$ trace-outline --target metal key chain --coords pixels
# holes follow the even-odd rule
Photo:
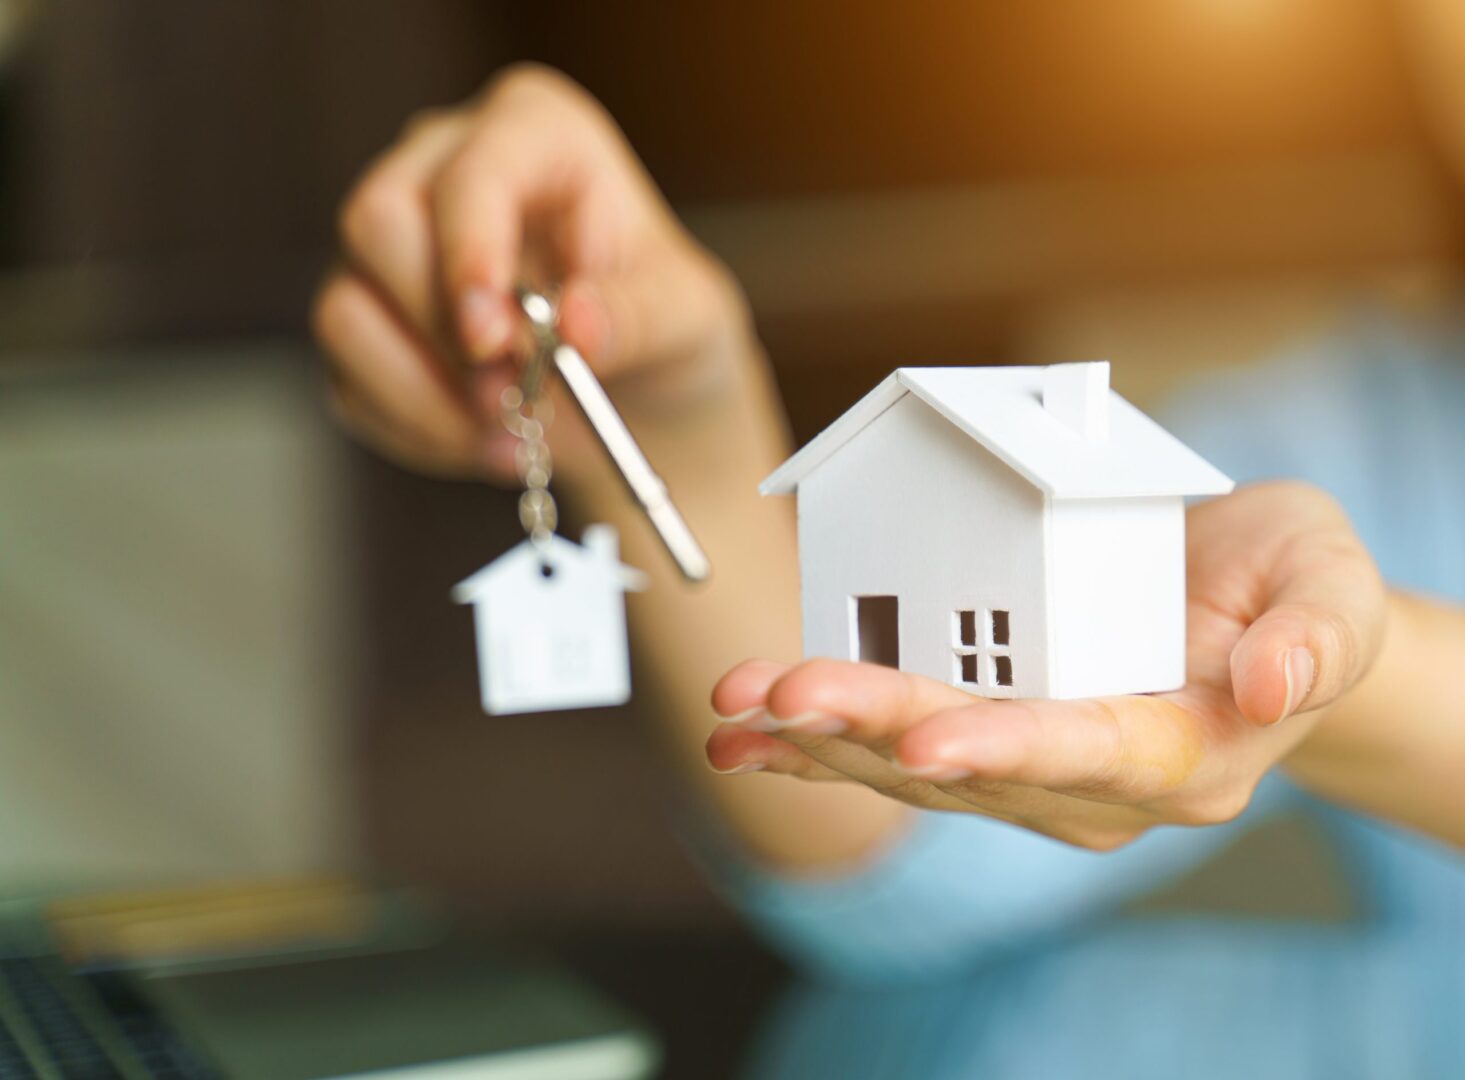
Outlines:
[[[704,582],[711,572],[710,562],[672,500],[664,481],[657,475],[586,361],[576,349],[560,340],[556,332],[556,310],[546,295],[521,287],[518,297],[535,339],[535,355],[525,369],[524,393],[537,393],[547,370],[546,358],[551,362],[609,455],[683,576],[691,582]]]
[[[545,437],[553,416],[553,404],[540,393],[552,346],[536,329],[533,350],[528,358],[519,384],[507,386],[500,397],[500,418],[506,429],[520,440],[515,451],[516,471],[525,488],[518,501],[518,514],[521,525],[537,548],[543,551],[557,528],[557,506],[549,488],[553,470],[551,453]]]
[[[579,353],[558,339],[554,306],[544,294],[522,289],[518,295],[533,339],[519,383],[506,388],[500,399],[500,420],[519,439],[514,459],[523,486],[517,512],[528,539],[455,587],[454,599],[474,606],[483,707],[490,715],[622,703],[630,696],[630,676],[623,593],[646,587],[645,575],[619,561],[615,530],[607,525],[588,526],[580,546],[557,534],[557,508],[549,487],[554,467],[545,435],[554,413],[543,388],[553,371],[560,374],[684,576],[696,582],[708,577],[709,562],[628,429]]]

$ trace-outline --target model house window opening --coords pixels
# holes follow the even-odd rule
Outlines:
[[[953,646],[955,681],[963,685],[1007,688],[1013,686],[1013,670],[1010,652],[1011,638],[1010,612],[1006,609],[966,609],[953,612]]]
[[[1010,645],[1010,623],[1009,612],[1005,610],[996,609],[989,611],[987,623],[988,637],[988,643],[993,646],[1006,647]]]

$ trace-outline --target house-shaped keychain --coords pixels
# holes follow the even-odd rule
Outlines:
[[[991,697],[1075,698],[1171,690],[1185,684],[1185,497],[1229,493],[1234,483],[1110,389],[1107,362],[1036,367],[900,368],[763,482],[763,494],[797,493],[805,654],[885,663]]]
[[[646,588],[646,575],[619,562],[617,534],[609,525],[593,525],[584,530],[582,546],[552,533],[541,544],[526,540],[453,588],[453,598],[474,608],[483,710],[494,715],[625,703],[631,694],[624,593]]]

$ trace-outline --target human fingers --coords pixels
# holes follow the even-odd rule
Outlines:
[[[754,726],[746,741],[722,743],[733,736],[719,734],[719,763],[732,765],[729,747],[741,747],[766,770],[808,778],[816,765],[914,807],[978,814],[1019,825],[1083,847],[1112,849],[1155,822],[1153,817],[1127,808],[1100,806],[1038,788],[968,776],[919,777],[869,746],[856,743],[827,723],[833,713],[814,711],[791,714],[788,710],[816,704],[857,718],[886,713],[903,717],[890,728],[904,730],[906,717],[918,724],[920,711],[939,698],[950,704],[940,685],[878,666],[815,660],[794,667],[763,661],[748,661],[728,672],[713,695],[718,712],[735,720],[722,728]],[[763,752],[770,739],[790,745],[797,753]],[[841,683],[838,693],[825,689],[829,682]],[[972,701],[970,694],[952,691],[961,700]]]
[[[728,775],[759,771],[767,771],[813,781],[850,781],[848,777],[824,766],[788,742],[734,723],[721,723],[713,730],[706,743],[706,753],[709,765],[716,772]]]
[[[815,658],[781,673],[768,689],[765,701],[770,723],[774,729],[836,734],[882,754],[910,726],[939,710],[971,703],[972,695],[940,682],[880,665]]]
[[[865,748],[833,737],[844,723],[826,715],[798,717],[799,723],[791,727],[784,718],[770,716],[770,695],[787,674],[821,661],[812,661],[797,667],[765,660],[749,660],[732,668],[713,690],[713,709],[730,721],[721,728],[739,728],[790,747],[794,755],[771,753],[761,761],[766,769],[804,776],[814,765],[914,805],[950,809],[972,809],[945,797],[923,782],[914,780]],[[761,741],[744,745],[762,747],[768,745]],[[720,740],[733,737],[725,734],[717,736]]]
[[[446,448],[427,446],[410,434],[401,430],[394,418],[386,415],[352,387],[343,383],[332,383],[327,398],[327,403],[336,422],[365,445],[370,446],[383,457],[404,467],[423,474],[468,479],[481,474],[475,463]]]
[[[1014,824],[1026,824],[1016,815],[1001,808],[1000,800],[992,800],[983,807],[944,792],[930,784],[904,776],[856,747],[849,747],[866,760],[866,767],[846,773],[831,767],[789,741],[786,734],[777,736],[751,730],[739,723],[725,722],[717,727],[709,737],[706,749],[709,765],[717,772],[727,775],[761,772],[788,776],[812,782],[858,783],[888,797],[918,808],[955,812],[978,813]]]
[[[900,801],[923,808],[972,812],[972,803],[946,793],[903,770],[869,746],[847,737],[852,724],[886,713],[908,710],[912,719],[923,706],[941,698],[938,684],[876,665],[814,659],[792,667],[760,661],[748,661],[725,676],[713,698],[716,705],[734,723],[772,734],[802,751],[804,755],[824,767]],[[982,810],[1011,821],[1009,800],[996,790],[989,793]]]
[[[607,264],[635,215],[614,155],[607,148],[607,123],[587,95],[564,77],[542,68],[518,68],[496,81],[472,116],[471,132],[436,178],[431,196],[433,220],[447,295],[455,313],[458,335],[471,357],[489,359],[509,341],[513,332],[512,293],[524,256],[524,238],[531,218],[552,210],[552,234],[568,271]]]
[[[472,412],[432,351],[406,328],[372,286],[359,275],[339,270],[323,285],[313,308],[314,331],[332,366],[332,379],[339,412],[367,437],[390,431],[390,438],[377,440],[394,457],[451,464],[455,470],[473,470],[479,462],[480,432]]]
[[[714,354],[710,347],[717,335],[739,332],[738,312],[742,311],[731,276],[703,251],[684,239],[655,242],[633,265],[604,272],[586,270],[567,278],[559,310],[559,331],[566,342],[576,347],[602,375],[614,374],[633,366],[653,365],[667,360]]]
[[[1358,681],[1368,669],[1380,648],[1386,608],[1385,586],[1374,563],[1337,504],[1317,490],[1298,485],[1277,485],[1297,509],[1297,525],[1265,568],[1261,585],[1260,613],[1251,622],[1230,654],[1231,681],[1237,709],[1251,722],[1266,726],[1294,714],[1328,705]]]
[[[415,331],[446,354],[455,351],[455,343],[447,317],[438,266],[437,245],[429,212],[429,194],[434,177],[464,140],[469,120],[462,110],[422,113],[409,122],[401,138],[370,165],[343,203],[337,223],[342,245],[350,264],[374,283]]]
[[[1170,697],[1133,696],[1076,701],[977,701],[962,707],[939,711],[911,726],[895,743],[894,757],[908,773],[942,783],[970,779],[1030,786],[1096,801],[1132,804],[1160,799],[1186,784],[1202,762],[1212,721],[1195,705],[1183,705]]]
[[[714,710],[720,718],[740,723],[752,730],[772,730],[763,718],[768,690],[791,665],[762,659],[751,659],[738,664],[724,675],[713,688],[711,702]]]

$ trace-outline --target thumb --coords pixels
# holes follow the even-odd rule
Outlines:
[[[1235,703],[1245,717],[1260,726],[1275,723],[1293,714],[1329,705],[1363,676],[1379,650],[1386,594],[1378,572],[1362,544],[1346,526],[1295,539],[1284,562],[1275,569],[1264,611],[1245,632],[1231,653],[1230,664]]]
[[[569,279],[564,286],[559,309],[559,332],[566,342],[576,347],[602,377],[695,356],[728,328],[735,309],[726,273],[701,251],[670,250],[644,258],[634,267],[604,273],[582,272]]]

